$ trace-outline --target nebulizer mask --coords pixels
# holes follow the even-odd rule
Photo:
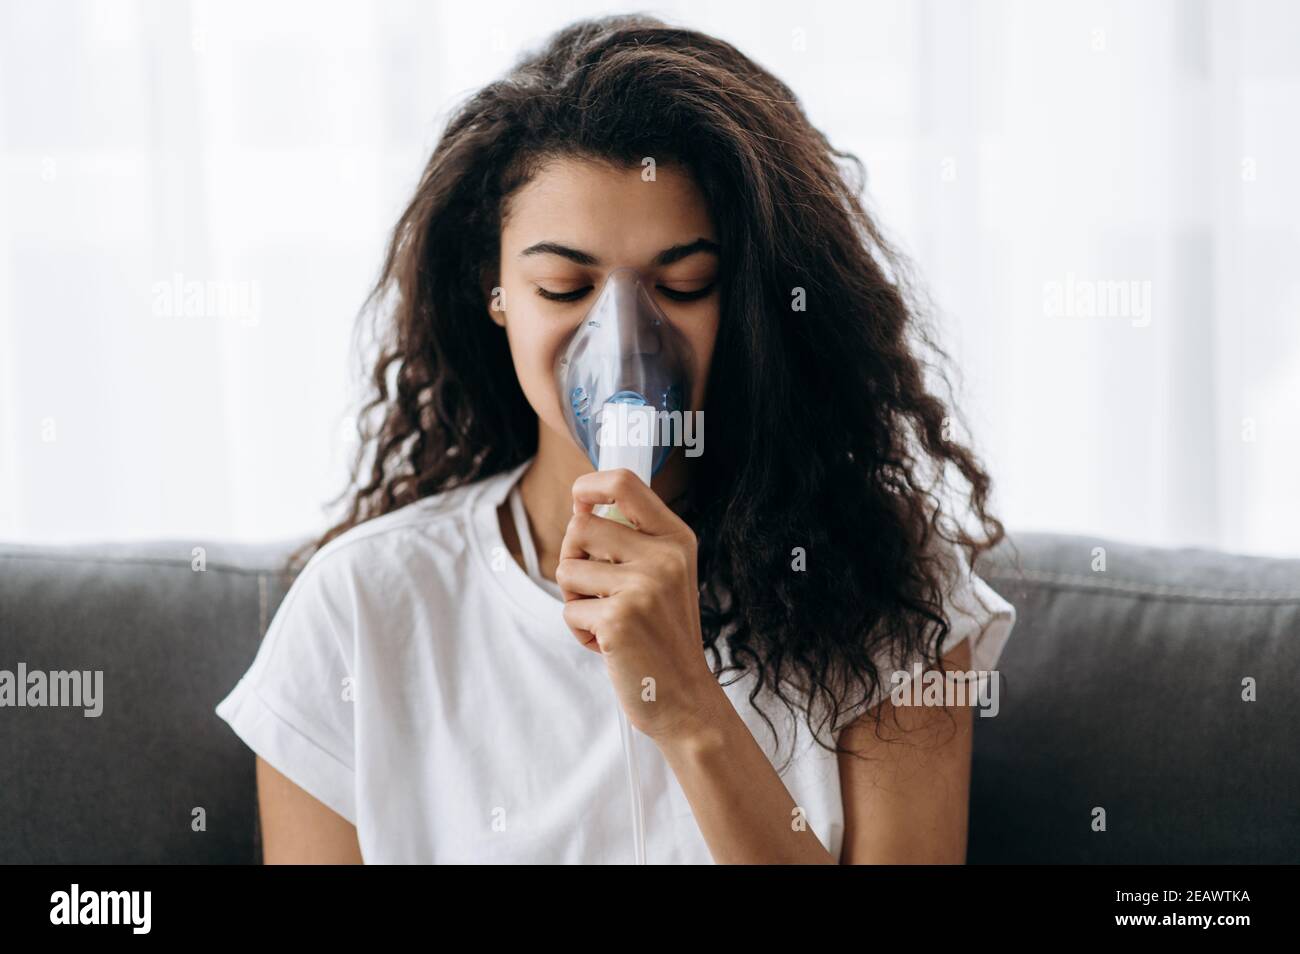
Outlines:
[[[569,430],[597,470],[628,468],[648,484],[671,455],[674,420],[680,424],[684,401],[690,399],[690,353],[686,342],[666,318],[635,268],[623,267],[611,271],[593,305],[556,357],[555,378]],[[599,514],[627,522],[613,507]]]
[[[648,484],[672,453],[672,441],[660,438],[670,432],[675,411],[679,425],[691,392],[690,352],[684,339],[669,322],[634,268],[625,267],[612,270],[588,313],[557,355],[554,374],[569,430],[597,470],[628,468]],[[635,864],[645,864],[645,831],[634,738],[626,716],[616,699],[631,800]],[[600,505],[594,513],[632,526],[614,505]]]

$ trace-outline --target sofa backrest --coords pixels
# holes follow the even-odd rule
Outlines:
[[[248,667],[286,587],[276,571],[290,547],[206,546],[202,571],[197,569],[192,543],[58,547],[0,546],[0,669],[103,671],[102,714],[88,718],[80,708],[2,708],[0,717],[0,863],[254,863],[260,860],[253,755],[212,710]]]
[[[1242,556],[1198,549],[1163,549],[1079,536],[1020,533],[1021,566],[1014,567],[1004,546],[980,572],[1017,609],[1019,618],[1001,663],[1002,713],[976,729],[969,859],[988,863],[1294,863],[1300,860],[1300,759],[1297,755],[1300,694],[1300,560]],[[1099,809],[1104,811],[1105,831],[1093,830]]]
[[[999,664],[1001,707],[996,718],[976,718],[969,862],[1119,863],[1294,862],[1300,860],[1300,770],[1296,752],[1300,663],[1300,562],[1147,547],[1050,534],[1021,534],[980,561],[979,573],[1018,609],[1018,621]],[[253,863],[260,860],[253,756],[212,709],[246,670],[287,587],[279,571],[291,546],[207,546],[202,570],[196,569],[191,543],[54,547],[0,544],[0,671],[103,671],[103,714],[89,719],[80,708],[0,708],[0,862]],[[1243,701],[1243,680],[1256,682],[1256,701]],[[1105,572],[1093,570],[1096,546],[1105,549]],[[1105,812],[1105,831],[1093,830],[1098,808]]]

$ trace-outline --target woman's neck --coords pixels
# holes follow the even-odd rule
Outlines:
[[[529,523],[542,577],[553,581],[563,538],[573,512],[572,486],[578,477],[593,470],[585,454],[568,435],[558,435],[539,423],[538,452],[519,482],[520,492]],[[662,500],[677,501],[685,491],[688,479],[687,460],[676,452],[652,480],[652,488]],[[505,538],[517,560],[520,556],[518,534],[512,523],[508,505],[503,504],[499,511]]]

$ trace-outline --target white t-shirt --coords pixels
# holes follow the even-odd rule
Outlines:
[[[291,586],[250,668],[215,710],[259,756],[354,825],[366,863],[631,863],[634,825],[616,699],[602,656],[581,647],[564,622],[558,587],[540,579],[525,519],[521,539],[533,576],[520,567],[505,545],[496,511],[529,465],[419,501],[350,529],[316,552]],[[748,700],[754,676],[729,673],[725,691],[776,768],[794,751],[782,779],[822,843],[838,858],[844,829],[837,759],[813,740],[805,720],[793,718],[775,697],[759,696],[778,733],[778,742]],[[634,730],[649,863],[713,863],[685,796],[653,741]],[[1015,609],[976,575],[959,574],[945,650],[973,634],[971,669],[993,669],[1015,621]]]

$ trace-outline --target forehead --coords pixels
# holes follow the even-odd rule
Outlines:
[[[716,240],[706,200],[688,171],[678,165],[658,164],[653,181],[645,181],[642,166],[621,167],[581,158],[563,158],[552,160],[511,197],[502,230],[502,256],[512,256],[537,241],[553,241],[590,252],[601,259],[636,264],[673,245],[703,237]]]

